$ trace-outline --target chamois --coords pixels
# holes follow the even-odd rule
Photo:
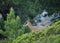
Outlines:
[[[36,30],[47,29],[49,27],[47,26],[33,26],[28,20],[25,22],[25,26],[28,26],[30,29],[35,31]]]

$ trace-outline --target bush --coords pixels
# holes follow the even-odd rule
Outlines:
[[[48,28],[50,29],[36,31],[33,31],[29,33],[23,34],[23,35],[18,37],[17,39],[12,42],[13,43],[60,43],[60,21],[57,22],[50,27]]]
[[[11,13],[7,14],[7,20],[3,22],[2,21],[1,19],[0,22],[1,20],[0,24],[3,24],[4,22],[4,27],[5,31],[2,31],[0,28],[0,34],[4,35],[4,36],[8,37],[3,40],[0,40],[0,43],[12,43],[12,41],[18,37],[19,36],[20,36],[25,33],[29,31],[27,30],[26,32],[25,29],[25,25],[24,27],[21,23],[21,18],[20,20],[19,16],[16,16],[15,18],[14,12],[15,14],[13,7],[12,9],[11,7],[10,12]],[[1,35],[0,36],[3,37]]]
[[[2,34],[6,36],[7,38],[4,40],[0,40],[0,43],[12,43],[12,41],[20,35],[23,34],[21,31],[18,30],[20,30],[24,31],[20,28],[21,22],[20,24],[21,21],[19,17],[20,16],[15,17],[13,7],[12,9],[11,7],[10,12],[11,13],[7,14],[7,20],[3,22],[6,24],[4,25],[5,31],[0,30],[0,34]],[[23,26],[23,28],[24,28],[24,27]]]

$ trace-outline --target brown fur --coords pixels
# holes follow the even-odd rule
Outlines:
[[[25,26],[27,26],[32,30],[36,30],[47,29],[47,26],[34,26],[28,21],[26,21],[25,24]]]

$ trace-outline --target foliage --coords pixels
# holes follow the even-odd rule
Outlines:
[[[60,7],[59,3],[60,5],[60,0],[6,0],[8,1],[4,0],[0,0],[0,4],[1,8],[0,8],[2,11],[2,13],[5,12],[7,11],[7,14],[8,12],[6,9],[6,8],[9,9],[11,7],[13,7],[16,14],[20,16],[23,21],[25,21],[22,19],[26,19],[27,14],[31,19],[35,17],[36,15],[40,13],[45,9],[50,13],[48,14],[50,14],[56,11],[59,12],[60,10],[59,5]],[[7,15],[5,13],[3,14]]]
[[[13,43],[41,43],[39,42],[44,43],[59,43],[60,38],[59,40],[60,36],[60,24],[59,26],[60,22],[60,21],[59,21],[50,27],[48,27],[50,28],[46,30],[42,30],[34,32],[26,33],[29,32],[30,30],[28,32],[27,27],[26,29],[22,24],[22,22],[23,22],[28,18],[26,17],[30,17],[31,21],[37,14],[40,14],[45,8],[49,13],[49,14],[53,13],[52,14],[56,11],[60,13],[60,7],[59,9],[60,4],[59,6],[60,2],[60,0],[6,0],[8,1],[4,0],[0,0],[0,7],[1,5],[0,9],[0,13],[4,16],[2,17],[6,20],[4,21],[5,20],[0,20],[0,26],[1,28],[0,29],[3,29],[5,31],[0,30],[0,33],[8,37],[4,40],[0,40],[0,43],[12,43],[13,40]],[[19,16],[14,16],[17,15]],[[7,15],[7,20],[6,18]],[[11,8],[12,6],[13,8]],[[14,8],[14,10],[12,9]],[[10,14],[9,12],[10,10]],[[21,17],[21,21],[20,19]]]
[[[13,43],[60,43],[60,21],[57,22],[50,27],[48,28],[50,29],[36,31],[33,31],[29,33],[24,34],[16,39],[16,40],[13,41]]]
[[[4,26],[4,22],[3,18],[0,18],[0,30],[1,28],[4,32],[5,31]]]
[[[22,35],[23,34],[27,33],[29,29],[25,28],[25,26],[21,24],[21,20],[19,16],[15,16],[14,13],[13,7],[12,9],[11,7],[10,12],[11,13],[7,14],[7,20],[3,22],[4,23],[4,27],[5,31],[2,31],[0,28],[0,34],[2,34],[3,36],[0,35],[0,37],[7,36],[6,37],[6,38],[2,40],[0,40],[0,43],[12,43],[13,40],[17,38],[17,37]],[[2,18],[0,23],[2,24],[2,20]],[[28,29],[27,30],[27,31],[24,30]]]
[[[20,22],[22,21],[20,20],[19,16],[17,16],[15,17],[13,8],[10,9],[10,13],[9,14],[7,14],[7,20],[3,22],[5,22],[4,28],[5,28],[5,31],[0,30],[0,34],[2,34],[5,35],[7,37],[6,40],[2,40],[2,41],[0,41],[0,43],[5,43],[6,42],[6,43],[10,43],[20,35],[24,33],[18,30],[22,30],[23,31],[24,29],[23,30],[20,28],[21,23]],[[24,28],[24,27],[23,27]],[[19,34],[18,34],[19,33]]]
[[[5,24],[6,34],[9,40],[8,39],[8,43],[9,43],[13,42],[12,41],[13,40],[19,35],[17,34],[18,32],[19,27],[20,23],[20,19],[18,15],[15,19],[14,11],[12,7],[10,10],[10,14],[7,15],[7,21],[5,21]],[[11,41],[11,42],[10,42],[10,41]]]

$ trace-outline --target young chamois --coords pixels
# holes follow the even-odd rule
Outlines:
[[[25,26],[28,26],[30,29],[35,31],[36,30],[47,29],[49,27],[47,26],[33,26],[28,20],[25,22]]]

